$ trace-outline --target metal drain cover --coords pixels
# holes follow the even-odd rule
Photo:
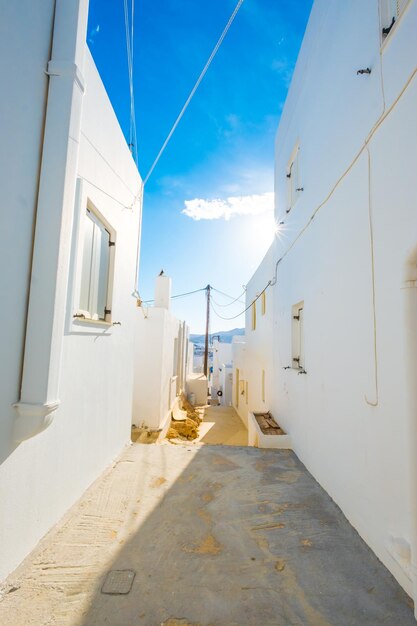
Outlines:
[[[101,593],[113,595],[124,595],[130,592],[136,573],[134,570],[127,569],[125,570],[112,570],[108,573],[101,589]]]

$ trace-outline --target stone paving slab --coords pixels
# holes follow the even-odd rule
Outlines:
[[[106,489],[100,480],[64,521],[8,581],[16,590],[5,594],[0,605],[0,623],[13,625],[106,626],[176,626],[401,626],[415,625],[411,601],[292,452],[227,446],[183,446],[133,445],[105,477]],[[130,592],[125,595],[103,595],[101,589],[109,570],[132,570],[136,572]],[[124,492],[124,506],[117,515],[112,508],[112,523],[107,523],[105,500],[112,501],[112,490],[129,483],[129,494]],[[78,550],[75,528],[88,508],[91,543]],[[60,571],[60,577],[44,578],[39,563],[47,563]],[[95,501],[103,503],[96,520],[90,508]],[[100,551],[94,550],[95,524],[99,529]],[[103,539],[103,527],[114,533],[108,544]],[[66,555],[62,547],[63,543],[71,547]],[[64,583],[71,574],[72,586]]]

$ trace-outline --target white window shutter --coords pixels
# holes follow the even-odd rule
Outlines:
[[[303,308],[300,308],[299,311],[299,359],[299,366],[300,368],[304,368],[304,340],[303,317]]]
[[[99,261],[99,266],[97,278],[97,314],[99,318],[104,320],[106,317],[108,286],[110,254],[110,246],[109,248],[110,237],[109,233],[101,225],[96,227],[99,235],[97,238]]]
[[[98,218],[92,212],[87,209],[85,222],[84,235],[84,243],[81,282],[79,306],[80,310],[87,316],[96,320],[106,320],[106,311],[109,305],[108,300],[109,271],[110,267],[110,234]]]
[[[90,312],[90,300],[91,280],[92,266],[94,229],[95,225],[90,216],[89,212],[87,212],[87,219],[85,220],[84,231],[84,241],[83,254],[81,278],[80,299],[80,309],[87,312]]]

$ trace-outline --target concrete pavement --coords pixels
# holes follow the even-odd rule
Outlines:
[[[209,626],[411,626],[415,624],[410,600],[349,524],[336,506],[291,452],[227,446],[147,445],[136,444],[127,449],[118,461],[88,492],[7,582],[0,608],[0,623],[15,626],[160,626],[190,625]],[[132,589],[125,595],[108,595],[101,592],[108,571],[134,571]]]
[[[233,407],[221,406],[209,406],[204,409],[203,421],[199,427],[199,437],[192,443],[201,443],[213,445],[221,444],[228,445],[246,446],[248,443],[248,432]]]

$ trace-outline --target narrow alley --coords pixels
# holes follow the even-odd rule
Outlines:
[[[54,528],[5,583],[0,604],[0,623],[16,626],[176,626],[370,626],[414,624],[411,601],[292,452],[234,446],[185,444],[134,444],[128,447],[110,469],[89,489],[58,526]],[[216,426],[202,431],[201,441],[215,440]],[[210,409],[203,424],[215,423],[217,407]]]
[[[221,444],[239,446],[246,446],[248,443],[248,432],[233,407],[223,406],[209,406],[205,409],[203,420],[199,428],[199,437],[191,443],[199,443],[215,445]]]

